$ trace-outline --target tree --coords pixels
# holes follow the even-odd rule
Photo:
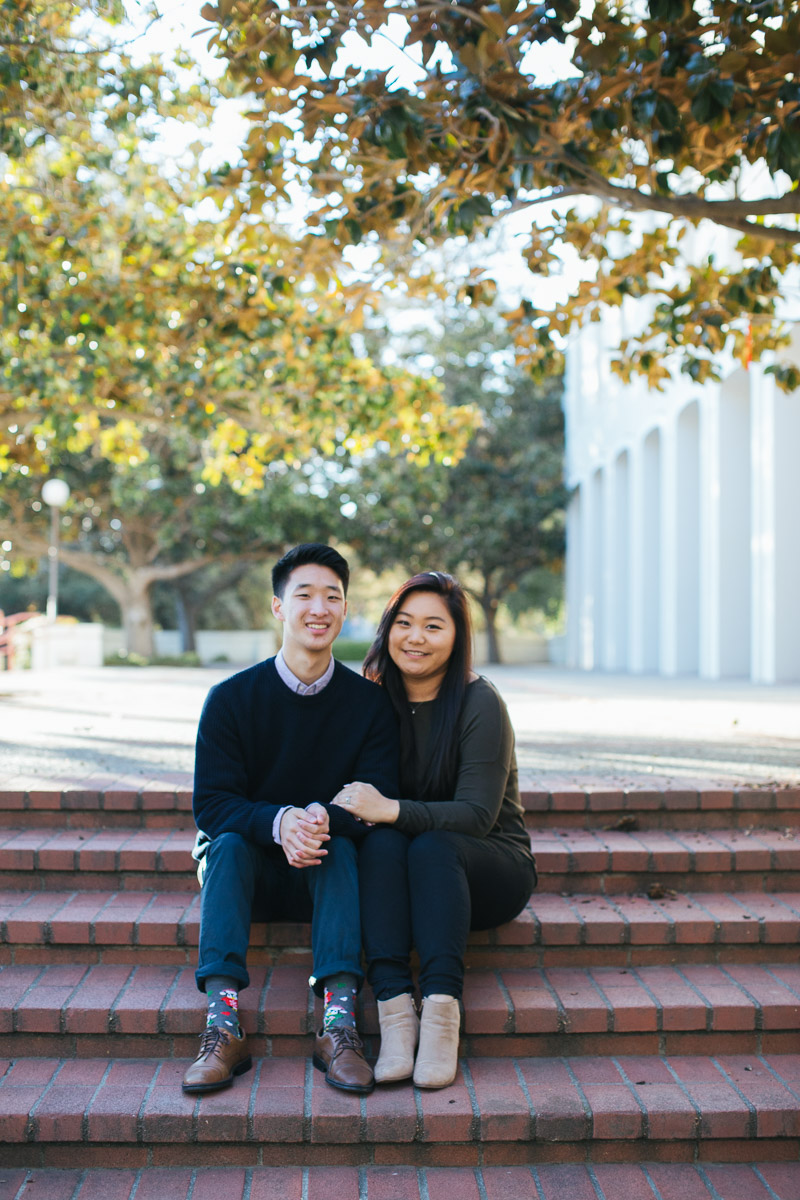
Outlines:
[[[464,0],[460,3],[363,0],[354,5],[296,0],[219,0],[202,7],[234,81],[254,94],[253,126],[244,149],[238,204],[258,210],[265,196],[284,193],[289,179],[305,179],[315,199],[309,244],[340,254],[354,242],[371,246],[384,280],[410,254],[454,236],[471,237],[506,214],[529,210],[532,222],[522,254],[534,276],[560,269],[559,244],[576,247],[588,272],[567,301],[546,314],[526,300],[510,317],[517,341],[533,367],[548,369],[552,338],[630,297],[653,297],[653,306],[637,334],[623,342],[615,367],[624,378],[641,371],[656,388],[669,370],[665,358],[677,351],[682,370],[697,381],[716,376],[715,356],[726,346],[745,364],[784,340],[778,311],[781,291],[797,264],[800,239],[800,5],[786,0],[652,0],[594,4],[585,16],[575,0]],[[363,71],[354,60],[353,33],[378,47],[393,38],[410,68]],[[560,43],[569,48],[569,68],[558,82],[539,84],[540,53]],[[779,382],[791,388],[800,381],[795,369],[775,367]],[[468,286],[490,292],[489,272],[480,272]],[[692,253],[685,233],[698,225],[703,230]],[[733,231],[737,250],[726,253],[721,231]]]
[[[490,662],[501,661],[497,621],[499,606],[516,593],[526,598],[517,608],[524,611],[538,595],[533,585],[537,571],[560,576],[564,550],[564,509],[568,494],[563,482],[563,424],[560,377],[535,386],[514,364],[507,336],[497,315],[468,309],[444,311],[442,329],[431,328],[430,321],[407,340],[403,355],[410,364],[434,360],[446,395],[454,404],[467,399],[482,408],[484,420],[457,466],[447,469],[433,464],[423,469],[383,457],[364,462],[357,479],[346,483],[343,498],[353,512],[348,540],[358,548],[375,570],[403,564],[405,571],[440,569],[462,574],[482,612],[488,637]]]
[[[22,0],[0,6],[0,77],[10,82],[0,102],[0,148],[8,161],[0,182],[0,220],[6,233],[0,265],[0,473],[44,473],[61,452],[104,457],[117,464],[134,464],[145,455],[145,433],[177,424],[189,431],[204,458],[203,479],[213,485],[227,479],[244,494],[264,486],[270,462],[357,450],[384,441],[398,451],[444,456],[455,453],[472,416],[445,409],[431,383],[398,371],[383,371],[354,351],[352,338],[362,319],[329,277],[312,278],[297,247],[278,224],[259,230],[259,245],[247,253],[216,216],[201,216],[197,205],[218,192],[200,170],[198,145],[173,164],[159,163],[151,145],[166,116],[193,122],[207,117],[218,97],[212,84],[182,87],[175,70],[155,61],[137,67],[110,41],[97,46],[86,34],[76,45],[76,18],[94,12],[119,16],[118,0],[78,4],[61,0]]]
[[[161,582],[176,585],[213,565],[217,573],[217,586],[232,582],[244,563],[252,564],[282,551],[287,543],[332,536],[339,508],[326,502],[323,489],[302,469],[293,470],[282,463],[273,463],[264,486],[246,496],[224,480],[214,489],[202,482],[202,460],[187,433],[176,430],[168,437],[160,432],[144,434],[144,457],[134,464],[114,464],[99,456],[92,459],[66,452],[53,459],[54,470],[69,483],[72,494],[61,518],[61,558],[65,564],[95,580],[119,603],[128,651],[150,657],[153,653],[153,587]],[[39,480],[34,476],[12,475],[0,497],[0,541],[15,558],[35,559],[48,553],[47,523],[39,496]]]

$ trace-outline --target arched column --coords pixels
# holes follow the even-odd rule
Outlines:
[[[582,561],[583,516],[582,509],[582,487],[576,487],[568,503],[566,517],[566,541],[565,586],[567,616],[566,627],[566,665],[575,669],[581,666],[581,619],[583,582],[581,569]]]
[[[748,373],[739,369],[718,389],[708,394],[703,401],[701,428],[702,453],[700,595],[700,673],[704,678],[747,677],[750,670],[751,544],[750,391]]]
[[[662,491],[662,570],[661,671],[666,675],[697,673],[699,664],[699,567],[700,563],[699,448],[699,408],[696,400],[681,411],[676,422],[664,431]]]
[[[796,393],[788,395],[777,388],[773,377],[757,367],[751,370],[752,522],[752,661],[751,678],[760,683],[800,681],[800,621],[798,617],[798,598],[800,594],[800,467],[797,462],[800,443],[800,398]]]
[[[606,471],[603,571],[604,589],[603,604],[604,626],[603,664],[607,670],[622,671],[628,668],[630,570],[630,540],[629,461],[627,451],[617,456],[613,463]]]
[[[588,531],[589,535],[585,561],[587,569],[588,587],[586,618],[586,667],[591,669],[603,666],[604,594],[605,530],[605,482],[602,470],[595,470],[589,482],[590,498]]]
[[[630,538],[629,667],[635,673],[655,672],[659,665],[661,589],[661,435],[659,429],[652,429],[640,446],[633,448],[630,457]]]

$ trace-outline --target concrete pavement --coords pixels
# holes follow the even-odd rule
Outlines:
[[[697,781],[725,786],[800,783],[800,686],[760,687],[746,683],[721,683],[581,673],[537,665],[481,668],[506,698],[516,731],[520,769],[532,784],[546,780],[549,786],[658,788],[690,786]],[[208,688],[233,670],[224,668],[116,668],[0,673],[0,787],[104,786],[114,782],[136,787],[151,781],[190,785],[197,720]]]

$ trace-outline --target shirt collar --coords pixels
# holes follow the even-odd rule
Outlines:
[[[283,683],[298,695],[307,696],[315,695],[322,691],[332,679],[335,667],[335,661],[332,656],[326,669],[321,677],[307,685],[295,675],[287,665],[281,648],[275,658],[276,669]]]

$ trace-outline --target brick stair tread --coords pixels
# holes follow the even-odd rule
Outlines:
[[[451,1200],[455,1194],[462,1200],[741,1200],[799,1200],[798,1164],[785,1162],[676,1164],[652,1162],[648,1163],[547,1164],[507,1167],[482,1166],[478,1168],[389,1166],[349,1167],[345,1166],[165,1167],[29,1169],[21,1168],[0,1171],[0,1182],[10,1200],[135,1200],[287,1200]]]
[[[800,892],[667,893],[661,898],[622,894],[611,897],[594,894],[559,895],[537,891],[519,917],[495,930],[470,934],[472,947],[587,946],[660,945],[678,947],[695,945],[752,944],[796,946],[800,938]],[[196,887],[188,891],[0,891],[0,944],[156,947],[198,945],[201,894]],[[303,924],[279,923],[253,926],[251,945],[310,946],[310,927]]]
[[[695,1154],[699,1143],[783,1141],[796,1159],[800,1151],[800,1054],[660,1057],[638,1056],[568,1058],[474,1058],[461,1060],[455,1084],[442,1091],[420,1092],[408,1085],[378,1089],[366,1098],[331,1089],[306,1057],[255,1059],[254,1068],[225,1091],[200,1098],[182,1094],[180,1083],[189,1060],[31,1058],[0,1062],[0,1139],[7,1144],[44,1143],[137,1145],[235,1143],[240,1147],[277,1145],[285,1155],[287,1145],[364,1148],[388,1143],[411,1164],[416,1146],[495,1147],[522,1142],[588,1145],[593,1142],[620,1145],[646,1140],[647,1149],[660,1142],[691,1144]]]
[[[625,1033],[663,1031],[796,1031],[800,1026],[800,964],[735,964],[727,966],[701,965],[668,966],[469,970],[465,990],[465,1031],[468,1035]],[[0,1033],[153,1034],[197,1034],[202,1027],[206,1007],[190,966],[68,965],[13,965],[0,968]],[[308,1034],[315,1029],[315,1014],[309,1006],[308,967],[279,965],[274,968],[252,967],[250,988],[242,994],[242,1019],[247,1031],[271,1036]],[[376,1009],[368,989],[365,996],[365,1033],[377,1033]]]
[[[800,871],[800,831],[785,829],[683,831],[645,830],[635,832],[581,829],[546,829],[531,831],[531,842],[537,861],[541,888],[549,878],[585,872],[594,878],[602,873],[639,874],[710,874],[748,872]],[[194,872],[190,853],[194,840],[194,830],[132,829],[5,829],[0,832],[0,871],[77,872],[102,875],[120,872],[189,876]]]
[[[600,779],[595,785],[570,786],[554,781],[527,779],[521,775],[521,801],[531,824],[578,818],[599,818],[633,814],[643,820],[660,814],[677,819],[693,814],[698,821],[725,813],[758,821],[794,823],[800,819],[800,787],[753,787],[731,788],[714,787],[701,780],[683,787],[611,788]],[[192,824],[192,789],[156,780],[135,788],[124,781],[96,780],[94,786],[46,787],[22,780],[19,787],[0,787],[0,820],[1,824],[79,824],[82,816],[90,825],[119,822],[127,816],[137,824],[155,823]]]

